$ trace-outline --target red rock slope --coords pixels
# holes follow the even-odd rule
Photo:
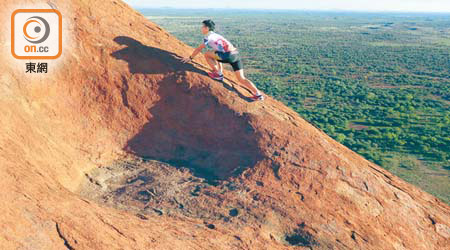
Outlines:
[[[49,65],[50,73],[46,75],[24,75],[24,61],[14,60],[10,54],[9,19],[13,9],[47,2],[2,0],[0,4],[2,31],[0,35],[1,61],[0,88],[0,249],[301,249],[444,249],[450,245],[450,208],[440,200],[401,180],[338,143],[308,123],[284,105],[270,98],[262,103],[249,103],[237,94],[205,76],[204,59],[198,59],[195,64],[181,64],[178,59],[191,53],[192,49],[119,0],[76,0],[72,1],[54,0],[52,4],[64,14],[64,56]],[[214,175],[217,180],[227,179],[246,187],[233,194],[244,200],[244,211],[256,216],[247,223],[243,221],[231,225],[216,220],[214,228],[206,227],[201,219],[193,217],[149,215],[144,219],[130,212],[103,206],[81,197],[75,193],[86,172],[98,166],[107,165],[129,153],[170,162],[181,162]],[[228,193],[219,194],[224,205],[232,202]]]

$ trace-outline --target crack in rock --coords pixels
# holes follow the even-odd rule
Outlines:
[[[56,230],[60,238],[63,240],[64,246],[66,246],[66,248],[70,250],[74,250],[74,248],[70,245],[68,241],[65,237],[61,232],[60,227],[59,229],[59,225],[56,221],[55,223],[56,227]]]

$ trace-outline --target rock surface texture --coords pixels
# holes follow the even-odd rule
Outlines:
[[[306,249],[412,249],[416,250],[447,249],[450,244],[450,208],[435,197],[404,181],[335,141],[281,103],[269,97],[263,102],[248,102],[243,89],[237,91],[207,77],[204,59],[199,57],[191,64],[181,64],[180,58],[190,55],[192,49],[119,0],[73,0],[33,1],[1,0],[1,30],[0,37],[0,115],[0,249]],[[25,61],[13,59],[10,52],[10,16],[15,8],[29,8],[35,5],[44,8],[55,7],[63,14],[64,32],[63,56],[49,62],[49,74],[25,74]],[[127,179],[111,181],[102,167],[109,167],[111,179],[118,173],[128,173]],[[89,178],[99,188],[84,189]],[[227,72],[228,83],[236,80]],[[138,164],[142,170],[133,169]]]

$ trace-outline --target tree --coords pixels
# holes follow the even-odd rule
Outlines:
[[[341,143],[343,143],[346,138],[346,136],[344,134],[340,133],[338,133],[336,137],[336,140]]]
[[[366,97],[367,99],[372,100],[376,99],[377,96],[372,92],[369,92]]]

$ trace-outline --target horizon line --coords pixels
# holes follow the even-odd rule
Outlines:
[[[190,7],[160,7],[138,6],[132,6],[133,8],[140,9],[163,9],[186,10],[234,10],[257,11],[302,11],[325,12],[340,12],[363,13],[391,13],[414,14],[449,14],[450,10],[448,11],[414,11],[408,10],[410,11],[404,10],[359,10],[337,9],[300,9],[302,8],[294,9],[280,9],[258,8],[218,8],[198,7],[194,8]]]

